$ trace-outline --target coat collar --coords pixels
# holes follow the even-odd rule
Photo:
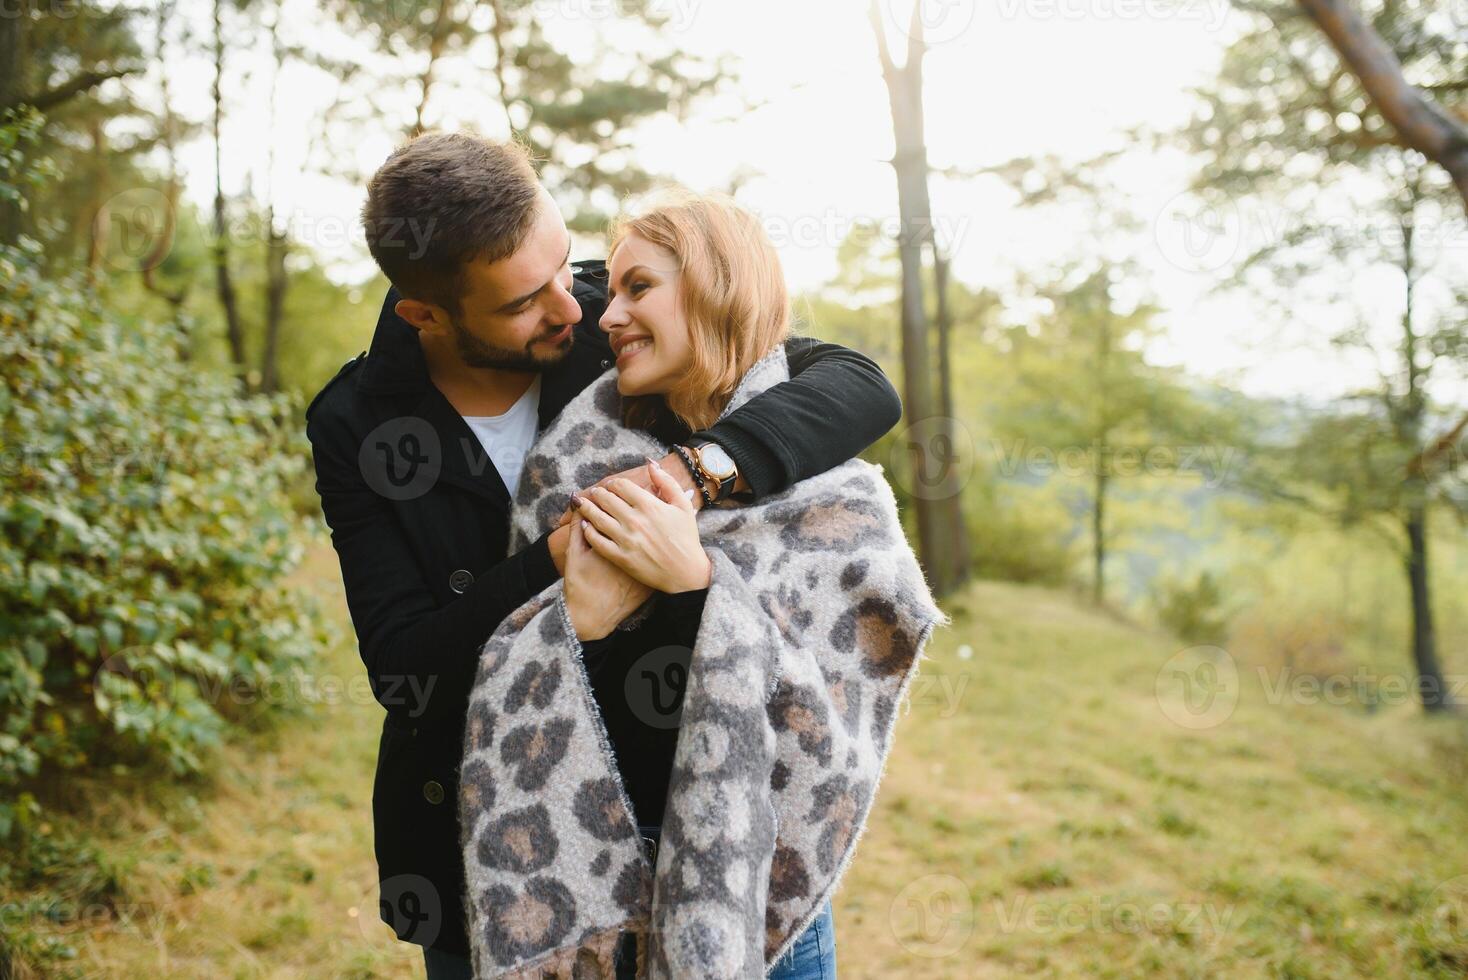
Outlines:
[[[416,330],[395,313],[395,307],[401,296],[395,287],[389,289],[383,303],[368,353],[358,373],[357,383],[359,390],[367,394],[398,394],[431,388],[426,360]]]
[[[370,396],[407,396],[401,404],[409,407],[397,417],[420,418],[429,424],[437,438],[438,478],[476,493],[507,511],[510,503],[508,490],[481,444],[461,416],[431,382],[417,331],[393,311],[401,295],[392,287],[385,298],[371,345],[358,374],[357,383],[359,391]]]

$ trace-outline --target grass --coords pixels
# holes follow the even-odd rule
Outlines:
[[[948,604],[956,625],[935,638],[905,714],[871,822],[835,904],[842,977],[1154,976],[1461,976],[1468,972],[1468,793],[1468,734],[1463,720],[1426,719],[1406,703],[1367,713],[1306,698],[1269,696],[1279,686],[1241,662],[1233,711],[1209,710],[1202,725],[1157,678],[1182,644],[1084,605],[1062,591],[979,582]],[[185,786],[129,786],[98,778],[87,814],[53,821],[52,838],[95,849],[43,887],[7,898],[41,975],[96,977],[421,977],[418,950],[395,943],[375,916],[369,801],[380,711],[368,698],[343,697],[270,734],[220,751],[212,779]],[[303,578],[332,602],[349,638],[331,551],[317,548]],[[347,680],[361,673],[347,642],[323,654],[322,672]],[[101,913],[53,915],[57,898]],[[75,952],[70,959],[45,953],[52,939]]]

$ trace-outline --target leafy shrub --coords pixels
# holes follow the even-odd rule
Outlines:
[[[285,400],[242,396],[234,381],[181,360],[175,333],[165,326],[110,317],[80,280],[42,277],[37,243],[22,239],[20,246],[0,246],[0,796],[0,839],[36,817],[35,799],[14,789],[37,776],[111,761],[162,761],[179,774],[200,766],[200,751],[243,717],[265,686],[297,674],[319,640],[320,620],[306,601],[281,585],[300,553],[286,487],[305,461],[303,438]]]
[[[1230,616],[1224,607],[1224,600],[1220,586],[1211,573],[1203,570],[1192,582],[1165,582],[1157,588],[1154,600],[1161,624],[1182,640],[1194,644],[1221,644],[1227,636]]]

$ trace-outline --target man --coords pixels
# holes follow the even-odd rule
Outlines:
[[[306,410],[319,494],[341,565],[347,600],[374,695],[386,709],[373,796],[381,916],[404,941],[423,945],[430,977],[469,976],[457,796],[466,707],[480,647],[504,617],[555,581],[563,569],[570,528],[561,527],[507,558],[509,506],[534,435],[575,395],[612,365],[607,339],[597,325],[605,306],[605,269],[601,262],[570,264],[570,235],[523,149],[463,134],[429,134],[397,150],[372,178],[363,215],[370,251],[391,283],[369,351],[346,365]],[[896,423],[902,406],[877,365],[844,348],[799,337],[786,344],[792,379],[765,392],[689,442],[709,486],[764,497],[854,456]],[[660,461],[690,490],[696,484],[677,452]]]

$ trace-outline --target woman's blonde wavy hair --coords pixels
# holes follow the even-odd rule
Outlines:
[[[787,338],[791,317],[787,287],[776,251],[756,216],[724,195],[669,191],[641,215],[619,219],[613,230],[607,261],[631,233],[671,252],[677,262],[679,299],[688,324],[693,363],[674,389],[662,395],[625,398],[624,423],[633,428],[651,425],[660,396],[672,412],[695,432],[716,422],[742,377],[757,361]]]

